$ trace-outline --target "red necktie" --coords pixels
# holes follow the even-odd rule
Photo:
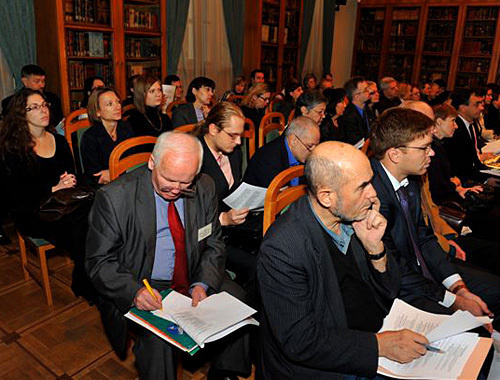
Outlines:
[[[168,207],[168,221],[175,249],[175,262],[172,283],[172,288],[177,291],[185,295],[189,295],[189,282],[187,258],[185,243],[185,231],[178,212],[173,201],[170,201]]]

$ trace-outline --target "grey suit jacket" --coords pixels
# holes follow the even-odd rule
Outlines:
[[[289,210],[276,221],[267,232],[262,244],[257,269],[258,280],[263,304],[263,315],[261,321],[262,344],[258,370],[262,379],[340,379],[343,372],[371,377],[376,375],[378,356],[377,340],[374,333],[348,329],[343,299],[325,233],[312,212],[306,195],[292,205]],[[387,312],[398,291],[400,279],[397,265],[392,256],[388,251],[388,271],[381,275],[373,269],[359,240],[353,235],[351,247],[363,280],[372,290],[378,304]]]
[[[119,352],[123,349],[125,329],[123,316],[131,307],[136,293],[142,286],[142,279],[151,279],[156,243],[156,221],[154,191],[151,181],[151,174],[147,166],[138,169],[103,187],[98,191],[89,218],[89,229],[86,248],[86,266],[90,279],[103,299],[100,307],[105,327],[114,348]],[[214,183],[207,175],[200,174],[196,181],[196,192],[194,198],[185,198],[185,213],[186,247],[189,270],[190,283],[203,282],[216,292],[220,289],[223,280],[225,261],[225,249],[221,234]],[[210,224],[213,230],[210,236],[198,241],[198,230]]]

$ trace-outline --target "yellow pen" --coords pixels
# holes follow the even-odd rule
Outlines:
[[[157,296],[154,293],[152,288],[147,280],[148,279],[143,279],[143,283],[150,294],[157,300],[158,300]],[[161,310],[163,310],[162,306],[160,309]],[[161,303],[161,300],[158,301]]]

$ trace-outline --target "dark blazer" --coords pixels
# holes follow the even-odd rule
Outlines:
[[[194,107],[194,103],[184,103],[186,104],[181,104],[174,108],[172,115],[172,123],[174,128],[185,125],[197,123],[198,121]]]
[[[354,104],[349,103],[346,107],[343,115],[339,117],[338,121],[341,137],[342,135],[342,141],[353,145],[360,141],[363,138],[369,138],[369,133],[367,125],[365,121]]]
[[[204,138],[202,136],[200,139],[203,149],[203,162],[201,172],[206,174],[212,178],[215,184],[216,193],[219,204],[219,210],[223,211],[229,207],[221,201],[238,187],[241,181],[242,173],[242,153],[240,148],[236,147],[234,151],[226,156],[228,156],[234,181],[233,185],[230,189],[226,179],[219,165],[206,143]]]
[[[398,97],[391,99],[387,98],[381,91],[380,95],[379,102],[375,104],[374,103],[373,110],[378,112],[379,115],[383,113],[385,110],[390,108],[399,106],[402,102],[400,98]]]
[[[142,278],[150,280],[154,261],[156,238],[156,215],[154,193],[151,181],[151,173],[147,167],[142,167],[101,188],[97,193],[89,218],[89,229],[86,248],[86,269],[93,284],[103,299],[100,308],[105,329],[115,350],[120,353],[125,349],[126,325],[124,315],[130,308],[137,292],[142,286]],[[219,223],[214,183],[208,176],[201,174],[196,182],[196,191],[194,197],[185,199],[185,210],[186,248],[190,283],[201,282],[209,286],[209,290],[219,291],[223,280],[225,257],[224,243],[221,238],[221,228]],[[210,224],[212,225],[212,234],[198,242],[198,230]]]
[[[304,196],[292,205],[289,210],[274,223],[265,235],[260,251],[257,272],[263,304],[263,314],[261,324],[262,349],[258,367],[262,379],[341,379],[341,373],[372,377],[376,375],[378,356],[377,340],[374,333],[349,329],[343,300],[326,234],[311,210],[308,198]],[[372,290],[379,305],[387,312],[398,291],[399,283],[398,267],[390,251],[388,253],[388,270],[383,275],[373,269],[359,240],[354,234],[350,245],[363,280]]]
[[[500,134],[500,111],[492,104],[490,104],[487,108],[487,112],[484,116],[484,120],[485,128],[490,129],[492,129],[496,135]]]
[[[252,158],[249,163],[244,176],[243,181],[250,184],[267,188],[276,175],[289,167],[288,155],[285,144],[285,134],[282,135],[259,149]]]
[[[410,237],[410,231],[407,226],[403,211],[396,194],[386,173],[378,160],[372,159],[371,162],[374,173],[373,184],[381,203],[380,212],[387,220],[387,225],[384,237],[384,244],[397,250],[401,267],[407,267],[407,269],[401,269],[402,275],[402,280],[400,298],[407,298],[424,297],[436,301],[443,301],[445,289],[441,284],[444,279],[457,272],[453,265],[446,258],[446,254],[439,245],[436,237],[431,227],[426,225],[422,215],[420,185],[416,178],[409,178],[410,184],[408,185],[409,205],[415,227],[414,236],[426,263],[436,282],[426,279],[421,273]]]
[[[476,180],[483,182],[488,176],[484,174],[480,173],[480,171],[486,168],[480,161],[477,154],[475,144],[471,138],[463,120],[458,116],[455,121],[458,127],[452,138],[445,139],[444,145],[449,161],[451,165],[452,175],[459,177],[462,182],[468,179]],[[479,132],[476,128],[476,136],[479,136]]]

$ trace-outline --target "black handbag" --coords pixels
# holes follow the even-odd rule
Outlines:
[[[78,186],[78,187],[63,189],[52,193],[40,203],[36,215],[41,222],[51,222],[58,221],[70,214],[85,203],[93,201],[95,194],[94,189],[88,186]]]
[[[453,201],[447,201],[439,206],[439,213],[442,218],[459,234],[460,234],[466,214],[466,210],[458,203]]]
[[[492,207],[492,203],[494,198],[494,190],[492,187],[485,184],[486,185],[482,185],[483,191],[478,193],[471,191],[467,191],[465,195],[465,199],[464,204],[466,210],[473,211],[480,211],[488,209]]]

